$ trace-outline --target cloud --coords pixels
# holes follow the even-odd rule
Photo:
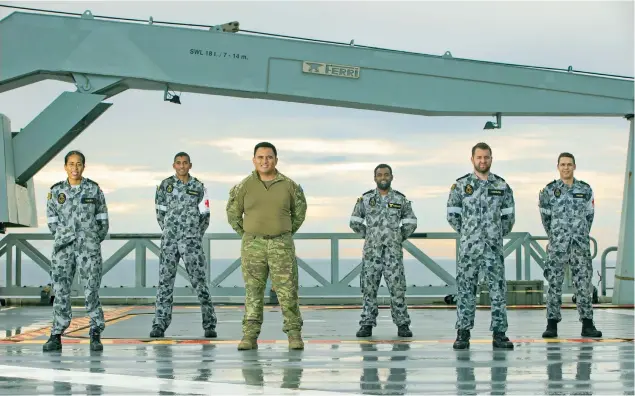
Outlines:
[[[285,156],[281,153],[292,152],[311,154],[343,154],[347,155],[376,154],[380,153],[384,155],[395,154],[410,150],[403,146],[377,139],[324,139],[294,138],[292,139],[276,139],[275,144],[280,156]],[[219,148],[226,152],[234,153],[242,158],[249,156],[253,156],[253,148],[258,142],[268,140],[263,137],[262,139],[250,138],[231,138],[216,140],[199,142],[210,146]]]
[[[106,195],[118,190],[137,188],[146,188],[150,187],[154,188],[164,179],[170,175],[163,171],[157,171],[144,167],[129,167],[113,165],[99,164],[92,164],[84,171],[84,176],[98,183]],[[222,183],[229,184],[236,183],[246,176],[242,175],[232,175],[210,172],[204,172],[202,173],[197,173],[196,177],[204,183]],[[38,172],[34,179],[37,183],[49,186],[65,178],[65,174],[57,169],[59,168],[47,167]]]

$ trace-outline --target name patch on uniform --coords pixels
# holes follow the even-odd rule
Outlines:
[[[494,189],[488,189],[488,196],[503,196],[504,194],[504,190]]]
[[[388,203],[388,207],[390,208],[394,208],[399,209],[403,206],[402,205],[397,203]]]
[[[84,203],[91,204],[96,202],[96,199],[94,198],[82,197],[81,199],[81,203]]]
[[[583,193],[574,193],[573,196],[575,198],[584,198],[587,196]]]
[[[64,193],[60,193],[58,196],[57,200],[59,204],[63,204],[66,200],[66,195]]]
[[[197,196],[201,195],[200,194],[198,191],[194,190],[187,190],[186,193],[190,195]]]

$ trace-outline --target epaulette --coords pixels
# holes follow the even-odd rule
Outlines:
[[[553,181],[547,184],[547,187],[552,185],[556,183],[557,181],[554,179]]]
[[[589,187],[591,186],[587,183],[581,180],[578,180],[578,182],[586,186],[590,186]]]
[[[405,195],[397,190],[392,189],[394,190],[393,191],[397,194],[402,196],[405,197]]]
[[[370,189],[372,190],[369,190],[362,195],[367,195],[372,193],[376,190],[374,189]]]
[[[56,183],[51,186],[50,189],[52,189],[59,185],[60,185],[64,182],[62,181],[60,181]]]
[[[493,174],[496,178],[506,183],[505,179],[498,175],[497,174]]]
[[[98,183],[88,178],[85,178],[85,180],[89,183],[93,184],[97,186],[99,186]]]
[[[465,174],[465,175],[460,177],[456,179],[456,181],[460,181],[462,179],[466,178],[471,174],[469,173]]]

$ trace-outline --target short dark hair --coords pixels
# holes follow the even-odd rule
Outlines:
[[[184,152],[178,152],[174,157],[174,163],[178,157],[187,157],[188,162],[192,162],[191,161],[189,154],[188,154]]]
[[[382,163],[382,164],[377,165],[374,170],[374,175],[376,175],[376,171],[381,168],[386,168],[390,170],[390,171],[391,176],[393,174],[392,169],[389,165],[385,164]]]
[[[487,150],[491,153],[489,154],[492,155],[492,151],[491,147],[487,144],[483,142],[478,142],[472,149],[472,156],[474,156],[476,149]]]
[[[77,155],[80,156],[83,165],[84,164],[85,166],[85,157],[83,153],[77,150],[71,150],[65,155],[64,162],[65,166],[68,162],[68,158],[73,155]]]
[[[272,143],[266,142],[261,142],[257,144],[256,144],[254,148],[254,157],[256,153],[256,151],[260,148],[271,148],[273,151],[275,156],[277,157],[277,152],[276,148]]]
[[[561,158],[565,157],[566,158],[571,158],[573,162],[574,166],[575,164],[575,158],[573,154],[566,152],[564,152],[559,155],[557,163],[559,164]]]

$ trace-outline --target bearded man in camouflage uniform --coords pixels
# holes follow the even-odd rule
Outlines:
[[[203,237],[209,225],[210,219],[209,198],[204,184],[189,174],[192,166],[188,153],[180,152],[175,155],[173,165],[176,174],[163,180],[157,188],[155,202],[157,221],[162,230],[159,272],[159,285],[156,299],[155,314],[150,337],[163,337],[164,333],[171,323],[172,316],[174,284],[179,260],[183,259],[192,287],[196,292],[201,305],[202,321],[205,337],[210,338],[218,337],[215,330],[217,319],[210,294],[206,275],[207,263],[203,248]]]
[[[579,319],[582,323],[581,335],[587,337],[602,337],[602,333],[596,329],[593,322],[592,291],[592,275],[593,271],[590,248],[590,231],[594,218],[594,195],[591,186],[585,182],[573,177],[576,167],[574,155],[567,153],[559,154],[557,166],[561,179],[550,182],[539,194],[539,207],[542,223],[549,239],[547,249],[548,257],[544,267],[544,275],[549,285],[547,293],[547,327],[543,335],[544,339],[557,337],[557,324],[561,321],[562,287],[564,279],[564,269],[566,265],[570,266],[576,291],[576,299]]]
[[[487,279],[491,298],[491,320],[490,329],[493,333],[493,348],[513,349],[513,345],[505,335],[508,327],[506,307],[507,286],[506,281],[503,248],[503,237],[511,231],[515,223],[515,203],[512,189],[503,178],[490,172],[492,161],[492,150],[486,143],[478,143],[472,149],[472,163],[475,171],[458,178],[452,186],[447,203],[447,219],[452,228],[460,234],[457,273],[457,319],[456,324],[457,336],[453,349],[469,349],[470,332],[474,325],[476,302],[476,294],[479,272],[483,271]]]
[[[408,314],[405,296],[407,287],[403,259],[402,243],[417,229],[417,219],[411,205],[404,194],[390,187],[393,179],[392,168],[386,164],[379,164],[374,171],[374,178],[377,188],[369,190],[358,199],[351,216],[349,226],[365,239],[363,250],[362,269],[360,276],[360,282],[363,295],[363,304],[359,329],[356,337],[371,337],[378,313],[377,294],[383,274],[391,297],[391,311],[393,323],[398,327],[398,337],[413,337],[409,326],[411,322]]]
[[[68,178],[52,185],[47,197],[47,224],[54,237],[51,265],[51,275],[55,297],[53,307],[53,321],[50,338],[43,346],[44,351],[62,350],[61,334],[69,327],[72,318],[71,299],[71,287],[77,269],[79,268],[79,279],[84,289],[85,307],[90,319],[90,349],[96,351],[104,350],[99,336],[105,328],[104,316],[98,293],[102,278],[102,265],[101,244],[106,237],[109,229],[108,211],[104,194],[97,183],[82,176],[85,166],[85,157],[80,151],[71,151],[65,157],[65,168]]]
[[[281,173],[276,168],[278,160],[276,147],[267,141],[255,145],[253,161],[255,170],[230,190],[226,211],[229,224],[242,237],[241,250],[241,267],[246,291],[243,324],[243,337],[238,346],[239,350],[256,349],[263,320],[264,294],[267,278],[271,274],[272,285],[276,292],[284,318],[283,331],[288,335],[289,349],[304,349],[304,344],[301,335],[303,322],[299,306],[298,285],[298,268],[293,237],[305,220],[307,208],[305,196],[300,185]]]

